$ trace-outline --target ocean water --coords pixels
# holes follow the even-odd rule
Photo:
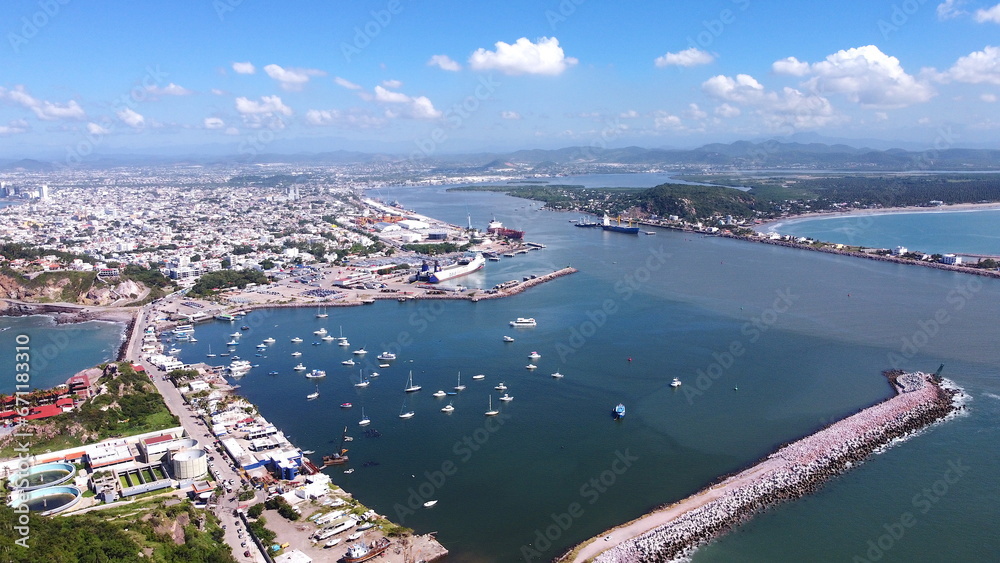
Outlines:
[[[796,219],[770,225],[767,230],[798,237],[802,236],[829,242],[865,246],[871,248],[892,248],[903,246],[912,251],[920,251],[931,254],[962,253],[1000,255],[1000,209],[963,211],[936,211],[836,217]]]
[[[746,466],[783,444],[891,395],[880,371],[895,367],[933,371],[938,368],[971,395],[967,413],[889,449],[805,499],[774,508],[694,554],[694,561],[884,561],[995,560],[1000,543],[994,518],[1000,480],[997,317],[1000,312],[1000,283],[959,274],[661,230],[655,236],[619,234],[573,227],[574,215],[538,210],[538,204],[496,194],[447,192],[442,188],[411,188],[390,193],[408,208],[458,224],[484,225],[493,216],[548,248],[500,261],[454,283],[478,288],[571,265],[580,271],[506,299],[473,302],[382,302],[369,306],[329,309],[329,319],[315,319],[313,309],[254,311],[244,321],[249,327],[235,353],[260,365],[239,381],[243,393],[315,459],[338,448],[345,425],[354,440],[346,444],[354,474],[328,468],[335,481],[381,513],[421,532],[436,531],[455,562],[547,561],[578,541],[699,490],[720,476]],[[210,345],[217,354],[238,326],[218,321],[197,326],[198,343],[179,343],[184,362],[203,361]],[[321,342],[311,332],[322,326],[351,340],[348,349]],[[329,373],[318,383],[291,369],[298,362]],[[400,356],[389,368],[378,368],[374,356],[385,349]],[[507,323],[517,317],[536,317],[536,328],[514,330]],[[460,372],[465,391],[439,400],[430,394],[455,387]],[[494,386],[503,380],[514,400],[500,406]],[[366,389],[355,388],[360,372],[380,372]],[[629,409],[624,421],[612,421],[611,410],[620,401]],[[358,427],[362,407],[380,438]],[[490,420],[483,415],[491,399],[503,414]],[[257,356],[254,346],[269,335],[277,340]],[[525,370],[532,350],[541,354],[536,371]],[[403,393],[409,372],[422,391]],[[411,420],[397,418],[403,408],[417,413]],[[439,410],[450,401],[457,410],[448,416]],[[668,387],[673,376],[684,381],[680,389]],[[318,387],[322,396],[311,402],[305,397]],[[350,352],[364,347],[369,352],[362,360]],[[440,502],[429,510],[420,505],[431,498]]]
[[[20,317],[10,317],[0,316],[0,375],[0,393],[9,394],[16,390],[15,364],[23,361],[15,359],[16,347],[20,346],[18,336],[23,335],[28,337],[29,368],[31,388],[47,389],[62,383],[79,371],[116,358],[124,333],[124,324],[92,320],[84,323],[57,325],[50,316],[41,315]]]

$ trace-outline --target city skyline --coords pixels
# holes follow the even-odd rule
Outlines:
[[[691,147],[714,141],[784,137],[803,132],[838,138],[897,140],[940,148],[1000,145],[1000,122],[994,117],[1000,92],[1000,47],[994,45],[1000,19],[1000,4],[959,0],[861,3],[822,6],[730,0],[680,6],[640,3],[627,6],[584,0],[539,3],[520,1],[468,10],[456,2],[412,5],[404,0],[331,5],[300,1],[277,8],[243,0],[186,1],[165,6],[137,6],[114,1],[95,8],[67,0],[15,1],[7,6],[5,55],[0,61],[0,145],[8,158],[85,159],[91,155],[137,152],[142,154],[300,152],[344,149],[419,154],[592,145],[610,146]]]

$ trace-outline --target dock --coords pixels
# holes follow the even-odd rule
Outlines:
[[[721,535],[771,505],[796,499],[816,491],[825,481],[854,467],[875,451],[898,438],[912,434],[960,409],[955,400],[960,390],[944,387],[935,376],[922,373],[885,372],[897,395],[839,421],[813,434],[783,446],[747,469],[727,477],[689,497],[605,532],[579,545],[556,560],[560,562],[637,563],[652,561],[671,561],[686,557],[697,547]]]

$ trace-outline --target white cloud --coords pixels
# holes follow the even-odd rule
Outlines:
[[[635,110],[628,110],[619,114],[619,118],[628,119],[634,119],[640,117],[640,114]]]
[[[731,105],[727,103],[723,103],[714,109],[714,114],[719,117],[728,118],[736,117],[741,115],[742,111],[737,107]]]
[[[565,56],[557,38],[541,37],[535,44],[523,37],[511,45],[501,41],[495,43],[496,51],[491,51],[481,48],[475,51],[469,58],[470,67],[476,70],[497,70],[509,75],[531,74],[550,75],[558,75],[577,63],[577,59]]]
[[[711,54],[694,47],[675,53],[669,52],[661,56],[656,58],[654,62],[657,67],[676,66],[690,67],[695,66],[709,64],[714,61],[715,57]]]
[[[117,117],[123,122],[133,128],[138,129],[144,127],[145,123],[145,119],[144,116],[135,111],[130,108],[124,108],[116,113]]]
[[[877,121],[886,121],[890,118],[886,112],[875,112],[875,114],[874,115]]]
[[[239,74],[254,74],[256,70],[255,66],[249,62],[232,62],[232,67],[235,72]]]
[[[926,125],[931,123],[931,119],[928,117],[922,117],[917,120],[918,124],[922,125]]]
[[[239,129],[231,126],[227,128],[224,132],[227,135],[233,135],[231,136],[239,135],[240,133]]]
[[[237,112],[246,115],[273,114],[280,114],[288,116],[292,115],[292,110],[288,106],[284,105],[279,96],[263,96],[259,102],[251,100],[245,97],[238,97],[235,101],[235,107]]]
[[[223,90],[215,88],[213,88],[209,91],[214,95],[219,95],[217,96],[227,95],[227,92]]]
[[[349,128],[364,129],[368,129],[381,127],[386,124],[386,119],[370,115],[359,111],[323,110],[310,109],[306,113],[305,119],[308,124],[316,126],[337,126]]]
[[[29,125],[26,120],[22,119],[11,120],[7,125],[0,125],[0,135],[7,135],[23,133],[29,131]]]
[[[976,11],[975,16],[976,21],[980,23],[984,23],[988,22],[1000,24],[1000,4],[998,4],[986,9],[980,9]]]
[[[442,116],[442,112],[434,108],[432,103],[426,96],[420,96],[414,98],[399,92],[394,92],[386,89],[381,86],[376,86],[374,90],[375,94],[374,100],[381,103],[394,104],[407,104],[407,110],[403,115],[394,110],[387,110],[386,115],[392,119],[401,115],[416,119],[435,119]]]
[[[678,116],[667,113],[659,110],[654,118],[654,126],[658,129],[679,129],[683,127],[681,120]]]
[[[988,103],[992,103],[996,102],[998,98],[997,95],[990,93],[985,93],[980,95],[980,100]]]
[[[164,95],[183,96],[193,94],[193,91],[182,87],[172,82],[166,86],[162,87],[155,85],[147,87],[146,90],[155,95]]]
[[[86,127],[89,134],[94,135],[105,135],[111,132],[108,129],[94,122],[89,122]]]
[[[363,87],[355,83],[349,81],[341,77],[337,76],[332,80],[338,85],[344,88],[352,90],[359,90]]]
[[[944,81],[952,80],[965,83],[987,83],[1000,85],[1000,48],[993,46],[987,46],[981,51],[976,51],[960,58],[956,62],[949,70],[937,77]]]
[[[312,76],[326,76],[325,72],[321,70],[315,69],[284,68],[276,64],[270,64],[263,67],[268,76],[279,82],[280,86],[287,91],[297,91],[302,89]]]
[[[774,129],[792,128],[797,129],[811,129],[832,123],[838,120],[831,104],[825,97],[814,94],[806,94],[794,88],[785,87],[779,92],[766,90],[753,76],[742,74],[733,78],[721,75],[710,78],[702,84],[703,91],[713,98],[754,108],[766,125]],[[724,103],[715,110],[716,115],[727,117],[739,115],[740,109]]]
[[[374,88],[376,101],[388,103],[405,103],[411,101],[411,98],[405,94],[397,92],[392,92],[381,86],[377,86]]]
[[[39,100],[28,94],[23,85],[18,85],[11,89],[0,87],[0,100],[6,100],[31,110],[39,120],[51,121],[65,119],[77,120],[86,118],[84,110],[74,99],[64,104],[55,103],[43,100]]]
[[[965,3],[965,0],[946,0],[936,7],[936,12],[938,19],[943,20],[951,19],[968,13],[965,11],[960,9],[959,6]]]
[[[387,88],[397,89],[402,87],[403,83],[398,80],[391,79],[389,80],[384,80],[382,83],[383,86]]]
[[[225,127],[225,123],[221,118],[215,117],[208,117],[203,120],[203,125],[205,129],[221,129]]]
[[[870,45],[841,51],[827,56],[825,60],[811,65],[810,70],[814,77],[804,84],[814,93],[842,93],[849,100],[867,108],[897,108],[928,101],[937,94],[928,83],[918,80],[904,71],[897,58],[884,54],[877,46]]]
[[[707,113],[700,109],[700,107],[695,103],[690,103],[688,109],[684,114],[686,118],[695,120],[699,120],[703,119],[707,117]]]
[[[796,76],[803,76],[809,74],[810,70],[810,63],[799,61],[796,57],[790,56],[786,58],[772,63],[772,71],[778,74],[784,74]]]
[[[507,120],[518,120],[522,119],[522,115],[515,111],[501,111],[501,118]]]
[[[443,70],[455,72],[461,70],[461,65],[446,55],[434,55],[428,60],[427,65],[430,66],[437,66]]]

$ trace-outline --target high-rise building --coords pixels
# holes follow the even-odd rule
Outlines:
[[[49,199],[49,190],[47,184],[43,184],[41,187],[40,194],[40,199],[43,201],[48,201]]]

